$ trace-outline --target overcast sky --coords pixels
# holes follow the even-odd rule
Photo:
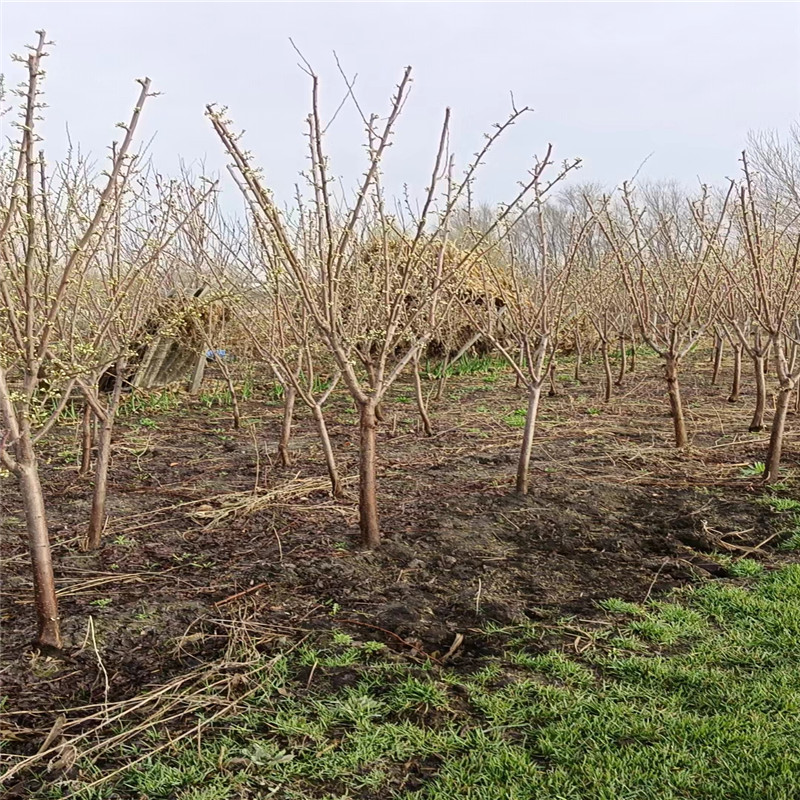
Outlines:
[[[585,165],[580,178],[614,185],[629,176],[650,153],[646,177],[715,182],[737,172],[737,159],[749,129],[785,129],[800,116],[800,5],[791,3],[333,3],[0,2],[0,54],[9,85],[23,76],[9,56],[35,39],[34,30],[42,27],[56,44],[47,62],[45,148],[52,157],[63,153],[67,122],[73,139],[97,155],[118,134],[113,124],[128,117],[138,89],[133,79],[147,74],[161,95],[147,103],[140,138],[155,136],[152,151],[160,170],[176,171],[179,157],[217,172],[225,162],[203,110],[208,102],[226,104],[279,196],[286,199],[305,164],[304,122],[309,100],[309,83],[288,40],[291,36],[321,77],[325,113],[330,115],[342,99],[344,87],[332,55],[335,50],[348,74],[358,74],[356,91],[365,109],[383,113],[405,65],[413,66],[414,86],[386,164],[387,183],[394,192],[406,182],[418,193],[428,177],[445,106],[453,112],[453,146],[462,163],[480,146],[482,133],[508,113],[512,90],[517,104],[536,109],[501,145],[487,164],[478,191],[491,202],[510,197],[535,153],[552,141],[557,158],[581,156]],[[337,118],[328,139],[334,170],[349,186],[363,167],[362,133],[355,111],[347,110]]]

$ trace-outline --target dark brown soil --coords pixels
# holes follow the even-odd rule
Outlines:
[[[228,619],[245,617],[251,626],[291,640],[306,631],[336,625],[382,640],[397,650],[446,651],[457,632],[466,635],[459,659],[488,655],[477,629],[489,622],[503,625],[530,618],[592,615],[597,601],[612,596],[636,601],[679,585],[725,573],[711,554],[719,550],[738,557],[774,532],[774,514],[754,501],[762,491],[742,467],[764,457],[765,436],[746,433],[752,397],[745,393],[737,407],[725,403],[725,387],[710,387],[705,353],[687,373],[684,389],[693,447],[683,454],[670,447],[670,424],[657,360],[643,360],[611,405],[600,402],[598,366],[587,367],[584,385],[562,379],[559,396],[545,399],[536,440],[530,494],[524,500],[511,494],[524,400],[508,372],[450,379],[447,398],[431,408],[438,435],[429,439],[419,434],[410,388],[400,385],[386,406],[380,442],[380,497],[385,544],[377,553],[358,550],[353,478],[347,484],[351,497],[334,503],[322,488],[285,503],[208,525],[196,515],[221,509],[230,493],[279,487],[325,475],[309,414],[298,411],[292,468],[279,469],[273,457],[279,428],[280,404],[262,399],[243,402],[244,429],[232,431],[229,410],[184,397],[176,410],[134,410],[121,418],[115,442],[108,525],[102,550],[86,554],[79,547],[88,515],[90,483],[75,471],[76,425],[68,423],[48,443],[41,464],[50,518],[66,648],[63,659],[35,658],[30,647],[35,624],[19,497],[10,478],[2,486],[3,647],[0,664],[6,728],[23,742],[37,720],[25,712],[48,707],[48,711],[127,696],[222,653],[228,642]],[[336,397],[328,412],[334,446],[346,476],[355,475],[355,416],[347,397]],[[780,536],[753,555],[769,564],[787,556],[774,550]],[[785,461],[788,469],[797,466],[797,440],[790,431]]]

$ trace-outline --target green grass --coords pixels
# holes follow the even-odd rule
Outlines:
[[[490,376],[494,373],[503,372],[509,368],[504,358],[492,355],[478,356],[466,354],[453,364],[448,365],[446,372],[447,376],[480,375]],[[428,379],[438,379],[442,374],[443,364],[435,364],[427,363],[422,375]]]
[[[82,798],[146,797],[150,800],[232,800],[239,797],[314,798],[402,798],[420,800],[794,800],[800,795],[800,674],[796,648],[800,637],[800,564],[769,573],[744,567],[748,583],[714,582],[642,605],[612,599],[602,604],[601,622],[565,621],[561,648],[542,649],[545,635],[552,642],[553,631],[532,624],[507,628],[491,627],[484,635],[497,646],[498,657],[468,671],[410,663],[381,647],[339,631],[299,648],[266,677],[258,675],[259,689],[240,713],[201,738],[188,738]],[[68,797],[63,785],[52,783],[42,797]],[[116,755],[117,764],[140,753],[131,748]],[[345,686],[332,681],[344,670],[350,676]],[[82,773],[87,781],[98,775],[91,768]]]

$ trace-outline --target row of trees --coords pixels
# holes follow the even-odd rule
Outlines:
[[[366,548],[380,545],[377,474],[381,405],[400,376],[411,373],[424,434],[433,433],[428,407],[442,392],[448,365],[480,340],[503,355],[527,396],[527,416],[519,452],[515,491],[526,494],[542,388],[553,383],[559,355],[572,351],[578,378],[585,349],[597,349],[604,364],[603,400],[610,401],[615,388],[609,352],[643,342],[663,359],[665,384],[677,447],[689,445],[680,389],[681,368],[697,343],[713,338],[716,354],[715,382],[726,343],[735,354],[731,402],[738,401],[743,356],[753,361],[757,400],[751,431],[764,427],[769,362],[779,384],[765,479],[777,480],[786,419],[800,374],[799,205],[792,193],[775,191],[776,177],[763,181],[742,155],[742,178],[719,192],[703,187],[695,198],[668,187],[638,188],[626,183],[612,196],[587,186],[561,190],[580,162],[555,163],[551,147],[533,165],[505,203],[493,209],[473,204],[474,180],[506,132],[529,112],[516,108],[486,136],[471,161],[459,169],[450,150],[450,111],[445,112],[439,135],[431,148],[430,183],[418,201],[393,202],[383,191],[382,169],[412,82],[406,69],[383,116],[363,114],[350,86],[348,95],[365,128],[366,170],[352,193],[338,188],[325,149],[317,76],[309,69],[311,100],[307,123],[308,167],[291,205],[279,205],[225,110],[209,106],[206,116],[230,160],[230,173],[245,202],[245,216],[230,219],[220,211],[216,183],[187,174],[165,181],[132,146],[137,122],[152,93],[145,79],[120,142],[111,145],[107,169],[98,176],[77,152],[49,167],[37,136],[46,41],[43,32],[25,60],[17,138],[5,155],[0,183],[0,412],[0,463],[18,479],[27,522],[41,646],[61,648],[58,613],[43,494],[36,463],[37,447],[75,396],[84,402],[84,473],[91,472],[90,449],[96,447],[87,547],[101,545],[114,421],[126,379],[157,325],[178,335],[191,329],[196,345],[251,352],[283,387],[284,411],[278,447],[279,462],[290,464],[293,413],[299,400],[314,417],[334,498],[342,494],[342,480],[325,419],[325,403],[338,387],[349,393],[358,411],[360,534]],[[438,392],[425,392],[419,362],[433,352],[443,358]],[[209,328],[203,302],[225,304],[228,321],[224,344]],[[212,289],[201,302],[164,304],[165,295],[204,284]],[[238,422],[234,380],[222,361],[234,400],[234,420]],[[91,418],[98,420],[96,441],[91,442]],[[624,359],[616,383],[626,379]]]

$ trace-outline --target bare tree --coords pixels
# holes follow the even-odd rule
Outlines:
[[[405,217],[387,212],[380,179],[382,163],[408,92],[411,70],[405,71],[382,123],[376,115],[363,119],[367,135],[367,170],[351,204],[341,198],[336,209],[328,163],[324,153],[324,130],[320,120],[317,77],[309,70],[312,83],[312,111],[308,120],[313,196],[311,200],[316,257],[304,259],[280,212],[222,112],[208,108],[209,118],[232,160],[251,209],[255,225],[262,231],[264,240],[278,256],[286,273],[338,369],[359,411],[359,501],[361,541],[366,547],[376,547],[380,540],[377,498],[377,414],[380,402],[403,371],[417,357],[435,333],[438,306],[443,286],[458,282],[463,267],[493,246],[489,236],[506,222],[533,189],[533,180],[523,183],[516,197],[500,212],[491,230],[476,239],[455,264],[445,267],[444,257],[449,219],[490,147],[527,109],[517,110],[488,137],[458,185],[452,181],[447,146],[451,113],[446,112],[427,189],[417,212],[408,204]]]
[[[76,378],[59,369],[57,332],[69,326],[62,316],[69,313],[75,290],[105,234],[105,224],[113,207],[115,188],[122,174],[143,104],[151,92],[149,79],[142,80],[140,94],[121,144],[113,152],[105,183],[90,214],[81,219],[80,229],[62,232],[71,241],[62,258],[54,261],[44,239],[48,230],[43,221],[43,202],[36,195],[36,124],[41,106],[41,62],[45,52],[45,33],[40,31],[38,44],[27,57],[27,82],[21,90],[22,110],[16,168],[11,176],[0,230],[0,296],[3,302],[3,355],[0,361],[0,409],[4,429],[0,438],[0,462],[18,478],[25,514],[33,571],[40,646],[60,649],[61,639],[53,570],[43,493],[37,466],[36,443],[51,429],[67,402]],[[57,399],[54,410],[45,418],[39,413],[44,369],[49,361],[46,390]]]
[[[730,231],[725,228],[727,199],[718,212],[712,211],[709,195],[706,189],[696,201],[686,201],[683,208],[673,193],[663,194],[650,190],[648,201],[644,206],[638,204],[632,187],[626,183],[623,187],[620,203],[614,208],[607,197],[600,208],[587,198],[615,259],[641,334],[648,345],[663,359],[676,447],[686,447],[688,441],[679,381],[679,367],[683,359],[695,346],[715,319],[724,298],[724,272],[713,255],[714,249],[709,245],[703,229],[710,227],[723,246]]]

